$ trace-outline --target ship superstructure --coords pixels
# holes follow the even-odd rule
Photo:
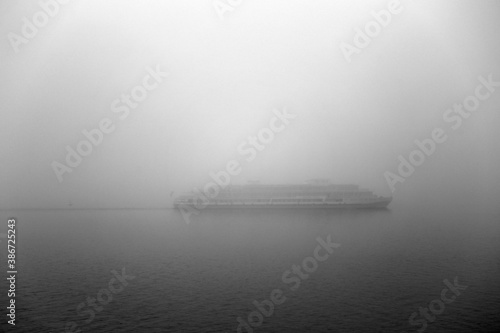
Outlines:
[[[182,205],[193,206],[197,208],[237,208],[242,207],[265,208],[385,208],[393,198],[378,196],[365,189],[361,189],[355,184],[331,184],[327,179],[314,179],[301,184],[261,184],[254,182],[244,185],[229,185],[224,188],[219,188],[219,193],[211,197],[207,195],[202,196],[196,193],[190,193],[177,197],[174,201],[174,206],[178,207]]]

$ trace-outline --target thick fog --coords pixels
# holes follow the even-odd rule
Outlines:
[[[311,178],[328,178],[335,183],[353,183],[394,198],[391,207],[417,200],[472,200],[477,203],[498,201],[500,176],[500,82],[500,3],[493,1],[408,1],[251,0],[92,1],[4,1],[0,3],[0,92],[2,118],[0,124],[0,208],[70,208],[166,207],[172,204],[172,195],[202,187],[213,180],[210,174],[226,170],[229,162],[238,172],[230,176],[233,185],[257,179],[264,183],[300,183]],[[400,155],[407,161],[414,159],[413,172],[401,165]],[[428,143],[420,149],[415,140]]]

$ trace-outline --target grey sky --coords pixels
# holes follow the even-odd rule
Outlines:
[[[500,80],[500,4],[495,1],[401,1],[402,9],[370,44],[347,62],[339,46],[342,42],[353,43],[354,31],[373,19],[369,11],[386,9],[389,1],[308,1],[304,0],[244,1],[221,20],[210,1],[193,0],[159,1],[92,1],[66,3],[16,54],[7,36],[11,32],[21,35],[22,19],[41,10],[37,1],[1,2],[0,9],[0,93],[2,120],[0,124],[0,208],[25,207],[66,207],[69,201],[80,207],[126,207],[159,206],[169,204],[171,191],[186,191],[209,182],[209,172],[222,170],[230,159],[241,161],[242,173],[232,181],[241,184],[252,178],[268,182],[300,182],[308,178],[329,177],[335,182],[353,182],[383,194],[391,194],[383,172],[396,172],[399,154],[405,157],[416,148],[414,141],[429,138],[434,127],[444,128],[449,138],[403,183],[398,185],[394,196],[411,197],[416,193],[451,193],[465,191],[488,198],[499,193],[499,124],[500,88],[454,131],[443,119],[444,111],[473,93],[481,76]],[[96,128],[103,118],[112,119],[115,129],[59,183],[51,165],[53,161],[64,163],[67,145],[74,148],[84,138],[81,131]],[[274,109],[286,109],[297,117],[250,163],[237,152],[237,146],[269,124]],[[111,103],[141,84],[149,66],[170,73],[125,120],[111,110]]]

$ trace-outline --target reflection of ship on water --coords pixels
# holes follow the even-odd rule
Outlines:
[[[378,196],[366,189],[360,189],[358,185],[348,184],[331,184],[327,179],[312,179],[303,184],[278,185],[262,184],[254,182],[244,185],[229,185],[223,188],[219,188],[219,193],[214,197],[205,196],[195,193],[190,193],[178,196],[174,201],[174,206],[179,208],[185,206],[220,208],[237,208],[242,207],[265,208],[386,208],[393,198]]]

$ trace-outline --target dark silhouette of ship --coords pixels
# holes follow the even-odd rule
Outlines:
[[[393,198],[375,195],[370,190],[360,189],[358,185],[348,184],[332,184],[326,179],[313,179],[301,184],[285,184],[281,185],[261,184],[255,181],[245,185],[228,185],[224,188],[218,187],[219,191],[211,196],[193,192],[178,196],[174,201],[174,207],[185,206],[199,208],[237,208],[241,207],[264,208],[386,208]]]

